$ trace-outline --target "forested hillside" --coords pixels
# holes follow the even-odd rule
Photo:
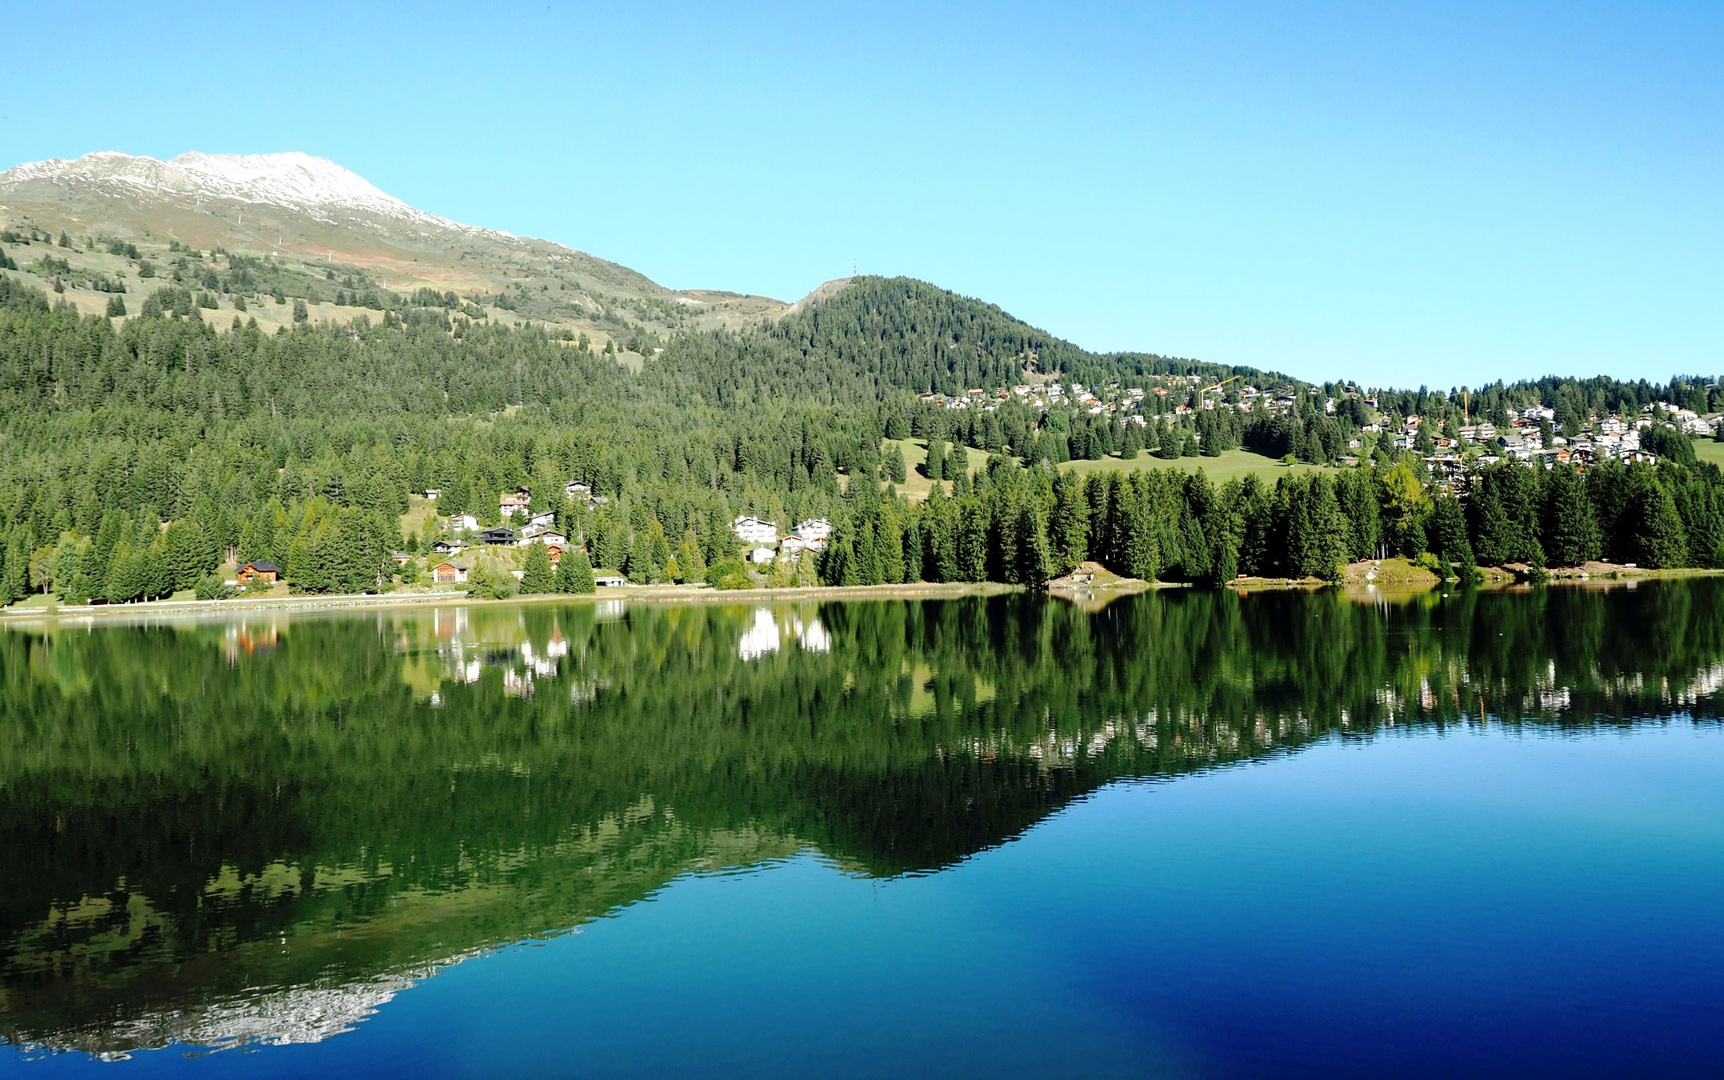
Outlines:
[[[1397,553],[1464,576],[1474,564],[1572,565],[1602,557],[1654,566],[1724,566],[1724,481],[1673,422],[1650,423],[1659,463],[1537,469],[1473,458],[1464,477],[1433,474],[1422,451],[1367,431],[1423,415],[1422,440],[1464,421],[1543,404],[1563,431],[1601,410],[1720,407],[1716,381],[1676,379],[1669,386],[1566,379],[1456,393],[1367,391],[1139,354],[1096,355],[1027,326],[994,307],[905,279],[862,278],[760,330],[679,334],[638,371],[546,331],[471,320],[441,304],[406,302],[347,323],[306,322],[270,334],[238,315],[220,332],[189,307],[187,289],[166,285],[148,298],[148,314],[125,319],[83,315],[0,272],[0,601],[49,590],[66,599],[134,600],[196,587],[226,558],[275,560],[299,590],[356,591],[391,587],[394,550],[427,551],[434,529],[401,534],[410,491],[441,490],[438,510],[496,522],[499,494],[523,486],[592,562],[644,582],[708,577],[728,584],[985,580],[1035,584],[1091,559],[1134,576],[1218,582],[1244,575],[1333,578],[1348,560]],[[1199,470],[1070,476],[1058,467],[1070,458],[1211,457],[1243,444],[1313,462],[1357,464],[1329,475],[1213,485]],[[728,523],[745,512],[780,523],[830,517],[836,534],[824,554],[747,570]],[[931,498],[912,504],[894,492],[907,466],[886,438],[928,441]],[[946,462],[954,444],[991,455],[977,474]],[[1252,406],[1226,388],[1238,378],[1275,389]],[[1113,412],[1081,386],[1130,399],[1130,414]],[[588,485],[597,501],[565,499],[569,480]]]

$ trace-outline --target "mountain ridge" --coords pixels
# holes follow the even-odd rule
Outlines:
[[[514,239],[508,233],[477,227],[432,215],[386,193],[362,177],[332,161],[297,151],[247,155],[188,152],[166,161],[114,151],[96,151],[76,159],[52,159],[20,165],[0,173],[0,191],[35,183],[77,183],[129,185],[148,191],[305,209],[332,208],[366,211],[431,226],[494,234]]]
[[[457,295],[485,318],[504,323],[532,322],[571,337],[586,335],[592,347],[649,353],[657,341],[682,330],[742,329],[775,318],[787,305],[771,298],[714,289],[672,290],[625,266],[558,243],[457,222],[416,209],[335,162],[296,151],[255,155],[188,153],[166,160],[100,150],[79,158],[24,163],[0,172],[0,229],[81,238],[55,258],[72,262],[63,276],[117,282],[139,276],[141,262],[180,262],[186,248],[195,255],[218,250],[279,263],[275,294],[307,301],[312,318],[348,321],[365,313],[363,304],[337,304],[337,289],[347,296],[373,286],[408,295],[422,289]],[[89,314],[104,311],[111,293],[73,284],[67,299]],[[253,302],[247,307],[268,330],[288,316]],[[122,262],[84,256],[116,242],[127,255]]]

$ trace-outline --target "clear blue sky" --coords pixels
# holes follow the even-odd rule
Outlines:
[[[146,154],[302,150],[338,161],[412,204],[463,221],[556,240],[632,266],[673,287],[720,287],[790,299],[850,270],[915,276],[978,297],[1092,349],[1130,348],[1384,384],[1444,386],[1551,373],[1655,377],[1724,370],[1724,2],[1702,4],[910,5],[410,5],[185,5],[16,5],[6,14],[0,165],[107,149]]]

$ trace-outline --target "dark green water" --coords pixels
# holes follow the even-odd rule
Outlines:
[[[1120,600],[1096,612],[1038,597],[757,606],[596,604],[465,607],[171,624],[13,627],[0,632],[0,1031],[0,1071],[522,1074],[1501,1075],[1715,1075],[1724,1064],[1724,752],[1724,582],[1708,579],[1602,590],[1430,594],[1395,603],[1346,596],[1178,591]]]

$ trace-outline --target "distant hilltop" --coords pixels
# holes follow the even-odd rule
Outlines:
[[[55,159],[21,165],[0,174],[0,198],[26,199],[42,185],[106,188],[118,195],[155,195],[269,205],[311,213],[333,210],[356,211],[432,227],[465,230],[473,228],[415,209],[334,162],[299,152],[247,155],[186,153],[165,162],[149,157],[102,150],[74,160]]]
[[[593,348],[644,357],[675,332],[754,327],[782,315],[787,305],[771,298],[714,290],[671,290],[624,266],[559,244],[452,221],[417,209],[335,162],[300,152],[243,155],[187,152],[167,161],[103,150],[80,157],[22,164],[0,173],[0,229],[15,234],[78,237],[78,242],[55,256],[65,267],[37,264],[39,282],[90,314],[104,312],[115,286],[174,265],[173,284],[210,267],[178,264],[218,251],[264,261],[253,274],[282,296],[307,302],[315,319],[349,320],[367,312],[364,300],[377,288],[412,297],[426,291],[498,323],[533,323],[569,340],[586,339]],[[250,312],[270,329],[278,310],[253,304]]]

